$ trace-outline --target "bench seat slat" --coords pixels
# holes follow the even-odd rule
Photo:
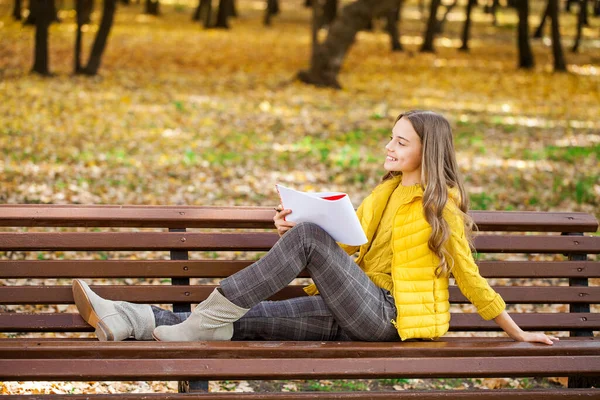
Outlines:
[[[492,390],[409,390],[379,392],[365,391],[343,392],[306,392],[236,393],[204,393],[188,394],[166,393],[108,394],[75,394],[69,395],[68,399],[79,400],[111,399],[128,400],[231,400],[337,400],[342,399],[357,400],[361,399],[370,400],[438,400],[442,399],[461,400],[484,400],[499,399],[532,400],[562,400],[597,399],[600,394],[600,389],[535,389],[531,390],[513,389],[496,389]],[[11,400],[46,399],[51,400],[64,399],[64,395],[4,395],[2,399]]]
[[[93,227],[142,227],[197,228],[273,228],[273,211],[271,207],[262,207],[152,206],[84,205],[6,205],[0,205],[0,226]],[[541,213],[533,211],[483,211],[473,210],[469,212],[481,231],[527,231],[550,232],[597,232],[599,222],[590,214],[578,212],[547,212]]]
[[[449,341],[445,339],[434,341],[371,343],[373,342],[280,342],[276,341],[262,342],[251,341],[229,342],[138,342],[134,341],[120,342],[74,341],[70,340],[58,341],[33,340],[25,342],[15,339],[0,340],[0,358],[27,359],[111,359],[141,359],[234,358],[373,358],[424,357],[470,357],[477,356],[500,357],[527,356],[569,356],[600,355],[600,338],[565,338],[551,346],[519,342],[506,338],[478,338],[472,341],[458,340]]]
[[[144,393],[132,394],[89,394],[81,395],[77,394],[69,395],[68,399],[79,400],[109,399],[130,400],[188,400],[192,399],[199,400],[292,400],[296,399],[305,400],[337,400],[342,399],[357,400],[361,399],[370,400],[437,400],[441,399],[462,400],[516,399],[521,400],[564,400],[597,399],[600,394],[600,389],[536,389],[532,390],[512,389],[496,389],[492,390],[409,390],[378,392],[365,391],[345,392],[306,392],[236,393],[214,393],[190,394],[160,393],[148,394]],[[5,395],[2,399],[11,400],[46,399],[50,400],[59,399],[64,399],[64,395]]]
[[[197,303],[206,299],[214,289],[216,285],[138,285],[134,286],[120,285],[91,286],[100,296],[114,300],[123,300],[141,303]],[[581,303],[600,303],[600,287],[566,286],[494,286],[494,290],[498,292],[507,303],[548,304]],[[0,304],[73,304],[73,299],[71,286],[63,285],[61,286],[8,286],[0,287]],[[278,300],[305,295],[302,285],[289,285],[270,299]],[[451,303],[468,303],[468,301],[456,286],[451,286],[449,290]]]
[[[77,359],[66,361],[59,359],[0,359],[0,379],[8,381],[15,380],[144,380],[185,380],[201,378],[206,380],[251,379],[313,379],[328,378],[339,379],[401,377],[407,378],[440,377],[495,377],[512,376],[519,377],[568,375],[577,374],[591,376],[600,374],[600,356],[517,356],[513,357],[468,357],[374,358],[347,358],[337,359],[315,358],[249,359]]]
[[[40,313],[36,314],[22,313],[0,313],[0,332],[89,332],[94,330],[76,313]],[[575,329],[590,330],[600,330],[600,314],[596,313],[510,313],[511,317],[515,320],[518,325],[527,330],[560,331]],[[501,329],[492,321],[485,321],[477,313],[451,313],[450,331],[497,331]]]
[[[0,248],[6,251],[38,251],[42,250],[57,251],[103,251],[118,250],[122,251],[145,250],[157,251],[174,249],[196,251],[268,251],[280,237],[275,233],[260,232],[242,233],[213,233],[191,232],[180,233],[170,232],[74,232],[12,233],[3,231],[0,235]],[[571,252],[593,254],[600,253],[600,237],[593,236],[525,235],[480,235],[475,236],[474,243],[478,252],[536,253],[567,253]]]
[[[0,278],[21,278],[25,279],[38,278],[149,278],[172,277],[201,278],[216,278],[229,276],[251,264],[253,261],[235,260],[188,260],[184,261],[174,260],[156,260],[150,261],[128,260],[42,260],[12,261],[0,260]],[[532,261],[478,261],[480,272],[485,278],[596,278],[600,277],[600,262],[590,261],[550,261],[546,262]],[[306,270],[299,277],[308,277]]]

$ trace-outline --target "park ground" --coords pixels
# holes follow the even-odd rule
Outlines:
[[[239,17],[231,22],[231,30],[206,30],[190,19],[194,5],[186,0],[163,1],[160,17],[141,15],[141,6],[119,7],[98,77],[72,76],[75,29],[73,10],[60,10],[61,23],[52,25],[50,32],[50,78],[31,75],[34,31],[11,19],[11,1],[0,0],[0,199],[1,203],[232,205],[270,206],[277,203],[275,182],[303,190],[345,191],[357,206],[383,176],[384,147],[396,115],[408,109],[433,109],[446,115],[453,125],[459,165],[465,176],[472,209],[583,211],[600,217],[600,39],[598,35],[599,18],[590,20],[578,55],[568,51],[575,33],[575,15],[563,15],[561,20],[568,73],[553,73],[550,38],[532,42],[537,66],[531,71],[517,70],[516,13],[502,9],[497,27],[492,27],[489,16],[476,9],[470,53],[459,53],[462,10],[459,6],[450,14],[445,33],[436,41],[437,54],[418,53],[424,23],[413,1],[407,3],[401,28],[405,52],[393,53],[379,22],[374,32],[360,32],[339,74],[342,90],[314,88],[293,80],[296,72],[307,67],[310,51],[310,12],[300,6],[304,1],[282,2],[282,12],[268,29],[261,24],[264,2],[239,1]],[[347,390],[425,388],[520,388],[561,386],[563,379],[478,379],[474,380],[286,381],[283,390]],[[0,393],[106,393],[112,390],[149,391],[174,391],[177,386],[171,382],[128,382],[110,385],[95,382],[32,384],[0,382]],[[214,390],[251,390],[276,386],[268,382],[212,382]],[[85,33],[85,54],[89,50],[100,16],[97,10]],[[532,11],[531,26],[536,27],[541,12],[539,3]],[[70,305],[60,311],[75,312]],[[4,279],[0,284],[17,284]]]

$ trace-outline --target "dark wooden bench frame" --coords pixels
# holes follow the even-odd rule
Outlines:
[[[476,249],[482,253],[555,253],[569,256],[566,261],[484,261],[479,263],[482,275],[492,278],[569,278],[569,286],[535,287],[497,286],[507,303],[569,303],[569,313],[512,313],[513,318],[526,330],[570,330],[570,336],[553,346],[518,343],[505,338],[444,338],[431,342],[381,343],[349,342],[213,342],[179,343],[142,342],[100,343],[93,340],[28,338],[0,339],[0,380],[193,380],[421,377],[569,376],[569,389],[528,391],[506,390],[449,393],[436,391],[415,392],[318,394],[311,393],[269,394],[197,394],[202,398],[377,398],[509,398],[600,397],[600,390],[592,389],[600,375],[600,339],[593,336],[600,328],[600,314],[590,312],[590,304],[600,303],[600,287],[588,287],[588,278],[600,278],[600,261],[587,261],[587,254],[600,254],[600,237],[585,234],[598,231],[598,222],[594,217],[583,213],[472,211],[480,231],[475,240]],[[189,260],[189,251],[267,251],[279,237],[273,231],[272,208],[249,207],[0,205],[0,226],[21,228],[50,227],[85,228],[119,228],[120,232],[41,232],[35,229],[27,232],[7,231],[0,233],[0,250],[7,252],[147,250],[170,251],[170,260],[102,260],[98,261],[0,260],[0,278],[22,279],[39,278],[85,278],[170,277],[173,285],[153,286],[100,285],[93,288],[106,297],[145,303],[172,303],[176,311],[190,311],[190,304],[205,299],[215,285],[189,285],[192,277],[215,278],[227,276],[249,264],[246,260]],[[0,332],[54,332],[93,331],[76,313],[33,314],[0,312]],[[58,304],[73,303],[70,286],[0,286],[0,304]],[[498,329],[492,321],[483,321],[477,314],[453,313],[451,330],[487,331]],[[303,294],[300,286],[290,286],[274,297],[285,298]],[[450,289],[451,302],[467,302],[456,287]],[[120,228],[163,228],[169,232],[125,231]],[[557,232],[562,234],[522,235],[505,232]],[[189,395],[155,394],[147,398],[176,398]],[[192,383],[192,389],[206,387],[201,383]],[[209,231],[222,228],[233,229],[228,232]],[[207,228],[199,232],[186,229]]]

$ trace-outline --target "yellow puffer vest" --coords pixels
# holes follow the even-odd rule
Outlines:
[[[396,327],[402,340],[414,338],[438,338],[448,331],[450,319],[449,304],[449,277],[435,277],[435,271],[440,259],[428,248],[427,243],[432,229],[424,217],[422,202],[423,191],[419,186],[409,187],[409,193],[398,210],[394,220],[392,236],[392,265],[393,295],[397,309]],[[464,233],[464,224],[456,203],[459,192],[451,189],[448,203],[444,211],[444,217],[450,226],[451,234],[447,247],[454,263],[453,275],[460,290],[476,307],[480,315],[487,320],[497,317],[505,308],[504,300],[492,289],[484,278],[480,276],[477,266],[474,262],[469,245]],[[358,209],[357,213],[369,242],[360,247],[357,263],[361,261],[378,226],[388,199],[401,180],[400,176],[384,182],[375,188]],[[342,246],[350,254],[356,251],[356,247]]]

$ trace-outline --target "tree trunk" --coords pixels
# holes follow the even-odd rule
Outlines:
[[[326,0],[324,7],[322,21],[323,25],[327,25],[328,26],[333,22],[337,15],[338,4],[338,0]]]
[[[573,53],[578,51],[582,33],[582,29],[585,21],[585,15],[587,10],[588,4],[588,0],[580,0],[580,7],[578,15],[577,33],[572,50]]]
[[[30,0],[30,12],[36,14],[32,17],[35,22],[35,36],[34,59],[34,63],[31,72],[46,76],[50,75],[49,69],[48,46],[48,35],[49,27],[53,20],[53,9],[54,11],[53,1],[41,0]]]
[[[146,0],[145,11],[146,14],[158,16],[159,14],[159,7],[160,3],[159,0]]]
[[[596,16],[600,16],[600,0],[595,0],[594,7],[594,15]]]
[[[492,22],[495,27],[497,24],[497,8],[499,4],[499,0],[492,0],[492,4],[490,6],[489,2],[485,5],[484,10],[484,12],[492,15]]]
[[[559,19],[559,7],[558,0],[549,0],[550,16],[552,20],[552,45],[554,60],[554,70],[560,72],[566,71],[566,64],[562,47],[560,34]]]
[[[580,13],[582,13],[583,17],[583,25],[585,26],[589,26],[588,13],[588,7],[587,0],[580,0]]]
[[[21,13],[22,9],[22,5],[21,0],[14,0],[13,12],[12,15],[15,20],[22,20],[22,16]]]
[[[321,44],[314,42],[314,48],[309,69],[298,72],[298,79],[305,83],[336,88],[341,88],[337,77],[346,54],[354,42],[357,32],[365,28],[369,22],[374,16],[393,9],[397,0],[357,0],[344,6],[339,17],[335,19],[330,27],[326,40]],[[315,26],[313,21],[313,31]],[[316,38],[313,32],[314,40]]]
[[[386,17],[387,21],[386,28],[390,36],[391,48],[393,52],[404,51],[400,40],[399,23],[401,19],[401,9],[403,4],[403,0],[398,0],[394,9],[386,13]]]
[[[548,3],[546,7],[543,15],[539,25],[535,32],[533,37],[536,38],[541,38],[543,35],[543,30],[546,20],[549,15],[550,9],[550,3]]]
[[[83,32],[82,31],[82,26],[91,22],[91,14],[93,10],[94,0],[75,0],[76,22],[76,35],[74,57],[74,73],[78,74],[82,73],[81,54]]]
[[[264,25],[266,26],[270,26],[271,24],[271,17],[279,12],[279,6],[277,2],[277,0],[267,0],[267,3],[265,11],[264,21]]]
[[[86,67],[81,72],[87,75],[96,75],[101,62],[102,55],[104,51],[113,22],[116,9],[116,0],[104,0],[103,14],[99,29],[96,35],[90,56]]]
[[[567,0],[565,6],[565,11],[570,12],[571,10],[572,4],[574,3],[581,2],[578,0]]]
[[[83,17],[84,0],[75,0],[76,22],[76,36],[74,54],[74,73],[77,74],[81,73],[82,68],[81,65],[81,51],[82,35]]]
[[[465,14],[466,12],[466,17],[463,28],[462,37],[462,44],[459,50],[463,51],[468,52],[469,50],[468,42],[470,37],[471,17],[472,9],[476,4],[477,0],[468,0],[466,9]]]
[[[29,15],[23,23],[25,25],[36,25],[36,17],[38,14],[38,9],[42,4],[35,0],[30,0],[29,5]],[[51,18],[51,22],[60,22],[55,4],[55,0],[45,0],[43,5],[45,10],[46,15],[45,16],[49,15]]]
[[[195,21],[200,21],[204,15],[204,28],[211,28],[212,6],[212,0],[199,0],[198,5],[196,9],[192,19]]]
[[[441,2],[440,0],[431,0],[428,21],[426,30],[424,34],[424,39],[420,52],[435,52],[434,47],[434,43],[435,35],[437,27],[437,11]]]
[[[210,0],[201,0],[201,6],[203,9],[205,14],[204,15],[204,27],[209,29],[212,25],[212,1]]]
[[[217,28],[229,29],[228,20],[229,14],[229,10],[230,8],[228,4],[231,0],[220,0],[219,3],[217,14],[217,20],[215,26]]]
[[[238,16],[237,9],[235,4],[235,0],[230,0],[228,4],[229,4],[229,6],[228,15],[232,17],[236,17]]]
[[[450,4],[445,6],[446,10],[440,21],[438,21],[436,28],[436,33],[439,34],[443,33],[444,26],[448,16],[451,11],[457,4],[457,0],[455,0]]]
[[[518,36],[519,62],[519,67],[522,68],[529,69],[534,67],[534,60],[529,38],[529,26],[528,22],[529,12],[529,0],[520,0],[517,5],[518,15],[519,15]]]

